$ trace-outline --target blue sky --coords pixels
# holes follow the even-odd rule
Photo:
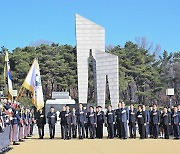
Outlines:
[[[10,50],[11,50],[17,47],[23,47],[28,45],[32,42],[39,40],[47,40],[62,44],[68,44],[75,45],[75,12],[93,21],[106,28],[106,45],[119,45],[123,46],[126,41],[131,41],[135,42],[135,37],[146,37],[148,41],[161,46],[162,50],[166,50],[170,52],[180,51],[180,0],[0,0],[0,46],[4,46]]]

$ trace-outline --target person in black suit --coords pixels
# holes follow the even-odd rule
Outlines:
[[[66,111],[65,116],[65,140],[67,140],[71,139],[71,127],[72,119],[70,109],[68,105],[66,105],[66,109],[65,113]]]
[[[121,103],[118,103],[118,109],[116,109],[115,113],[116,117],[117,129],[117,133],[119,138],[122,138],[123,134],[122,136],[123,129],[122,131],[123,128],[122,127],[122,117],[121,119],[122,115],[121,111],[122,113],[122,108]]]
[[[96,132],[97,136],[96,137],[100,139],[104,138],[103,137],[103,125],[105,118],[104,112],[102,111],[102,107],[100,106],[98,106],[96,112],[97,110],[97,134]]]
[[[179,120],[180,120],[180,104],[178,105],[178,115],[179,115]],[[179,124],[179,131],[180,131],[180,124]],[[179,137],[180,137],[180,134],[179,134]],[[179,133],[180,133],[180,132]]]
[[[114,130],[115,118],[115,114],[113,110],[112,111],[112,106],[110,105],[109,104],[108,109],[106,114],[107,122],[108,134],[108,138],[113,139],[114,137]]]
[[[75,108],[73,108],[71,114],[71,123],[72,137],[75,138],[76,138],[77,134],[77,121],[76,112]]]
[[[88,112],[86,106],[83,106],[83,108],[85,115],[86,119],[85,117],[84,129],[85,127],[85,134],[84,139],[85,137],[88,138],[88,119],[87,114]]]
[[[153,138],[156,139],[158,138],[159,131],[160,117],[160,113],[157,109],[157,105],[155,103],[153,106],[153,111],[151,113],[151,119],[153,126]]]
[[[82,103],[80,103],[79,106],[79,108],[76,112],[77,119],[78,129],[79,139],[83,139],[85,135],[84,134],[84,125],[86,118],[86,113],[84,112]]]
[[[171,125],[171,118],[169,114],[168,115],[168,111],[166,107],[164,107],[163,112],[161,115],[161,120],[164,133],[164,137],[165,139],[169,139],[169,125]]]
[[[129,109],[125,107],[125,102],[123,101],[121,102],[122,110],[121,114],[122,126],[122,135],[123,139],[127,139],[128,135],[128,129],[127,131],[128,127],[127,129],[129,121]]]
[[[145,132],[146,118],[145,111],[142,110],[142,105],[139,105],[138,108],[139,109],[137,113],[137,120],[139,129],[140,139],[145,139]]]
[[[173,135],[173,128],[172,124],[170,125],[169,126],[169,135]],[[169,106],[168,108],[168,114],[171,118],[172,114],[172,110]],[[172,122],[172,117],[171,119],[171,124]]]
[[[89,108],[89,112],[87,114],[88,122],[88,126],[90,134],[90,138],[93,139],[95,138],[96,131],[96,127],[95,129],[97,120],[96,117],[97,119],[96,114],[94,111],[94,110],[93,106],[90,106]]]
[[[149,125],[150,119],[150,115],[148,110],[146,110],[146,106],[144,105],[142,105],[143,109],[144,113],[145,111],[146,119],[145,132],[145,138],[148,138],[149,134]]]
[[[42,109],[41,108],[38,112],[37,116],[36,121],[38,127],[39,139],[43,139],[44,135],[44,126],[46,123],[46,119]]]
[[[49,127],[50,137],[50,139],[54,139],[55,133],[55,125],[57,121],[57,115],[54,109],[54,107],[51,107],[50,109],[50,113],[49,111],[47,115]]]
[[[62,110],[59,115],[61,128],[61,138],[64,139],[65,139],[65,121],[66,107],[64,106],[63,105]]]
[[[135,140],[136,136],[136,122],[137,112],[134,108],[134,105],[132,104],[130,105],[129,118],[129,126],[130,138],[134,138]]]
[[[180,129],[179,131],[180,121],[180,115],[178,114],[178,110],[176,105],[174,108],[174,110],[172,114],[172,122],[174,133],[174,139],[177,139],[178,141],[180,134]]]
[[[153,138],[153,129],[152,116],[151,118],[152,114],[151,114],[153,110],[153,106],[151,105],[148,107],[150,108],[149,111],[150,118],[149,121],[150,119],[149,124],[149,130],[150,138]]]

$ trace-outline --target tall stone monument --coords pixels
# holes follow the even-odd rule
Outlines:
[[[95,86],[95,93],[97,104],[97,105],[101,105],[104,109],[105,105],[106,80],[108,80],[110,93],[110,100],[113,107],[114,108],[116,108],[119,101],[119,78],[118,57],[116,56],[105,52],[105,30],[104,28],[85,18],[77,14],[76,15],[76,27],[77,59],[78,83],[79,104],[80,103],[87,103],[88,85],[88,68],[89,64],[88,61],[90,55],[90,51],[92,51],[93,61],[94,80]]]

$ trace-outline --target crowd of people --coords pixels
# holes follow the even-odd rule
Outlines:
[[[113,110],[111,104],[107,107],[106,111],[103,111],[101,106],[93,107],[91,105],[87,111],[86,106],[80,103],[78,109],[72,108],[72,111],[68,105],[63,107],[59,115],[61,127],[61,135],[62,139],[68,140],[72,138],[76,138],[78,133],[79,139],[90,138],[90,139],[99,138],[99,139],[103,138],[103,126],[107,127],[108,134],[108,138],[112,140],[115,136],[121,139],[134,138],[135,140],[136,136],[137,129],[139,131],[140,139],[144,139],[151,138],[157,139],[158,137],[166,139],[170,139],[170,135],[174,136],[174,139],[178,140],[180,137],[180,105],[175,106],[171,108],[165,107],[162,109],[158,110],[156,103],[149,107],[149,111],[145,105],[139,105],[137,110],[132,103],[129,107],[126,107],[124,102],[118,103],[118,109]],[[57,115],[53,106],[52,108],[51,106],[50,111],[47,115],[48,121],[49,126],[50,138],[53,139],[55,135],[55,125],[57,121]]]
[[[80,139],[88,138],[93,139],[95,138],[102,139],[104,134],[103,132],[104,126],[107,127],[108,137],[110,140],[116,137],[121,139],[134,138],[134,140],[137,136],[136,132],[139,131],[140,139],[154,138],[155,139],[160,138],[169,139],[171,135],[173,138],[178,140],[180,137],[180,105],[175,106],[171,108],[165,107],[161,109],[157,109],[157,104],[152,104],[154,105],[148,107],[144,105],[139,105],[137,109],[135,109],[133,104],[126,108],[124,101],[118,104],[118,108],[113,110],[110,104],[104,112],[101,106],[96,106],[98,107],[90,106],[88,110],[81,102],[76,110],[76,108],[70,109],[69,105],[63,106],[62,110],[59,115],[61,128],[61,138],[67,140],[78,137]],[[39,139],[44,139],[44,128],[47,120],[49,127],[50,139],[53,139],[55,136],[55,126],[57,122],[57,115],[55,110],[53,106],[51,107],[49,112],[46,115],[41,108],[36,115],[35,117],[34,110],[35,109],[25,108],[18,103],[9,101],[7,98],[1,98],[0,109],[0,136],[2,143],[0,141],[0,151],[3,148],[2,144],[6,143],[5,146],[9,146],[10,142],[14,145],[19,145],[19,142],[23,142],[27,137],[31,137],[33,133],[33,128],[35,124],[38,126]],[[3,134],[6,141],[2,141]]]
[[[33,128],[35,123],[34,110],[34,109],[29,108],[25,108],[21,105],[15,101],[13,102],[12,102],[6,98],[1,97],[0,108],[0,152],[4,150],[5,149],[9,148],[10,143],[14,144],[12,145],[17,145],[21,144],[18,142],[23,142],[27,137],[31,137],[33,132]]]

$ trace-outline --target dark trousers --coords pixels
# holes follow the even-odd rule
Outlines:
[[[34,123],[30,124],[30,135],[34,134],[33,133]]]
[[[114,136],[115,138],[118,134],[117,127],[117,123],[115,123],[114,126]]]
[[[64,139],[65,139],[65,124],[61,124],[61,138]]]
[[[163,125],[164,133],[164,135],[165,139],[169,139],[169,125]]]
[[[136,138],[136,123],[134,123],[130,122],[129,125],[130,138]]]
[[[55,134],[55,125],[51,124],[49,124],[49,126],[50,138],[54,138]]]
[[[75,138],[77,137],[77,127],[74,123],[71,127],[72,131],[72,137]]]
[[[173,135],[173,126],[171,125],[169,125],[169,134],[172,135]]]
[[[67,139],[71,138],[71,124],[66,124],[65,127],[65,138]]]
[[[153,135],[153,124],[151,122],[149,125],[149,133],[152,138]]]
[[[85,130],[85,134],[84,139],[85,137],[88,138],[88,123],[85,123],[84,126]]]
[[[90,134],[90,138],[95,138],[96,131],[95,124],[90,124],[88,125]]]
[[[145,127],[145,138],[148,138],[149,132],[149,124],[146,124]]]
[[[40,127],[38,127],[38,129],[39,137],[42,138],[44,137],[44,125]]]
[[[107,126],[108,130],[108,137],[110,138],[114,138],[114,124],[112,123],[108,123],[108,128]]]
[[[145,128],[144,124],[138,124],[139,128],[140,139],[144,139],[145,137]]]
[[[78,133],[80,138],[84,138],[84,124],[85,123],[81,122],[79,123],[78,124]]]
[[[153,124],[153,136],[154,138],[158,138],[159,130],[159,125],[157,124]]]
[[[100,139],[101,138],[103,138],[103,123],[99,123],[101,124],[97,124],[97,130],[96,128],[97,132],[96,134],[98,135],[96,137]]]
[[[179,137],[179,125],[177,124],[173,124],[174,136],[177,140]]]
[[[117,125],[118,137],[121,138],[122,138],[123,134],[122,136],[122,128],[123,130],[122,126],[122,122],[118,121],[117,120]]]
[[[128,135],[127,128],[127,124],[128,123],[124,122],[122,124],[122,136],[125,140],[126,139]]]

